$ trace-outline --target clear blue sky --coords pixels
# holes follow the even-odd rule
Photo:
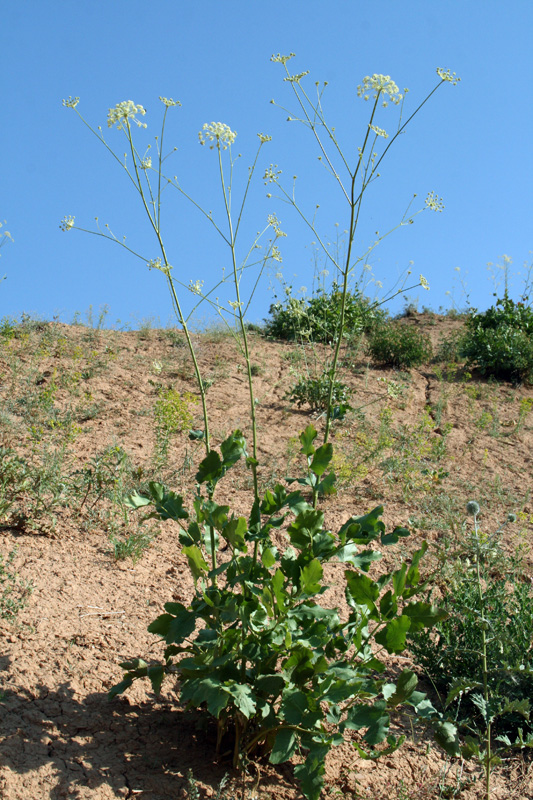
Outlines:
[[[507,253],[516,272],[533,259],[532,58],[533,3],[529,0],[450,0],[446,4],[422,0],[321,0],[221,1],[164,0],[151,4],[137,0],[4,0],[1,7],[0,58],[2,82],[0,217],[14,238],[1,249],[0,317],[26,312],[70,322],[74,312],[109,305],[109,324],[156,317],[165,325],[172,315],[162,276],[112,244],[77,231],[61,232],[58,224],[65,215],[75,216],[77,226],[91,228],[95,216],[149,259],[159,254],[135,195],[123,172],[62,100],[70,95],[81,97],[78,109],[93,126],[102,125],[109,144],[125,151],[119,132],[107,129],[107,109],[129,99],[147,109],[139,142],[153,141],[161,121],[160,95],[179,99],[183,107],[170,110],[165,145],[178,147],[168,171],[179,176],[182,186],[207,209],[221,209],[215,152],[198,145],[198,133],[204,122],[223,121],[239,134],[233,150],[243,155],[235,168],[235,193],[255,153],[258,131],[274,137],[262,150],[256,181],[250,193],[243,233],[253,233],[264,225],[268,213],[276,212],[288,237],[281,242],[284,277],[296,290],[313,287],[313,236],[290,207],[267,195],[260,177],[268,163],[278,164],[290,187],[292,174],[298,175],[297,198],[310,215],[318,203],[317,228],[328,242],[347,225],[347,208],[336,187],[319,164],[313,138],[301,125],[286,122],[287,114],[270,102],[271,98],[292,109],[294,103],[280,64],[269,63],[272,53],[296,52],[291,71],[311,70],[304,87],[327,79],[324,110],[352,164],[368,120],[369,105],[357,98],[356,88],[366,74],[388,73],[401,89],[408,86],[407,113],[437,83],[436,67],[449,68],[463,79],[458,86],[444,85],[401,136],[368,194],[357,249],[363,252],[377,230],[384,232],[399,221],[414,192],[421,204],[430,190],[444,198],[444,213],[424,213],[381,245],[371,259],[375,278],[390,288],[413,260],[413,272],[427,277],[432,292],[414,291],[411,296],[436,309],[451,302],[446,292],[454,290],[456,303],[463,304],[457,275],[465,279],[472,304],[482,309],[491,304],[493,289],[485,265]],[[175,274],[185,282],[201,279],[208,288],[229,264],[228,254],[196,210],[171,191],[165,194],[163,233]],[[248,315],[253,322],[263,319],[274,298],[266,275]],[[395,108],[386,108],[376,124],[391,129]],[[521,281],[517,277],[511,290],[518,297]]]

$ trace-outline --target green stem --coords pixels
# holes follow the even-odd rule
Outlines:
[[[487,652],[486,625],[484,602],[480,564],[481,550],[478,531],[477,515],[474,515],[474,524],[477,547],[476,571],[478,594],[480,604],[480,608],[482,632],[482,660],[483,686],[486,714],[487,714],[486,725],[486,742],[485,767],[485,786],[486,800],[490,800],[490,784],[492,755],[491,750],[491,722],[489,706],[488,665]]]
[[[193,364],[196,379],[201,399],[204,424],[204,442],[207,455],[210,451],[210,441],[209,422],[205,389],[203,383],[200,369],[186,319],[183,314],[171,275],[171,266],[168,261],[159,226],[148,206],[139,174],[129,122],[127,119],[127,133],[133,160],[138,189],[148,218],[156,235],[162,255],[164,267],[162,271],[166,277],[175,313],[183,329]]]

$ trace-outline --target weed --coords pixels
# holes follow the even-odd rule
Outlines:
[[[90,459],[83,468],[74,472],[71,479],[77,493],[82,495],[79,509],[83,508],[92,494],[93,498],[90,507],[94,507],[101,498],[105,497],[118,504],[126,492],[132,488],[130,477],[133,473],[130,459],[126,451],[120,447],[115,445],[108,447]]]
[[[5,520],[11,508],[16,502],[27,490],[31,484],[31,480],[28,466],[24,460],[16,455],[12,448],[0,447],[0,521]]]
[[[342,296],[339,285],[334,281],[330,291],[319,289],[315,295],[310,298],[295,298],[289,295],[283,303],[275,303],[270,308],[271,319],[266,321],[265,335],[275,339],[330,343],[338,338],[339,312]],[[377,322],[385,317],[385,313],[357,290],[352,293],[347,293],[345,301],[345,323],[346,335],[360,334],[371,329]]]
[[[435,362],[446,362],[447,368],[451,373],[450,365],[455,365],[461,361],[461,345],[464,334],[460,331],[455,331],[440,339],[434,359]]]
[[[463,755],[477,758],[483,766],[486,779],[486,799],[490,798],[490,772],[499,761],[494,750],[497,741],[501,750],[511,747],[533,746],[533,728],[529,720],[529,698],[533,696],[533,597],[531,583],[521,572],[519,559],[509,562],[501,550],[500,539],[504,525],[493,535],[483,533],[478,524],[479,504],[471,501],[467,507],[474,518],[474,532],[463,537],[466,544],[457,550],[455,560],[447,559],[443,578],[444,598],[442,606],[448,616],[439,622],[431,635],[423,631],[412,636],[411,652],[439,691],[446,692],[445,706],[455,707],[455,715],[466,734]],[[508,523],[516,520],[515,515],[508,515]]]
[[[337,416],[343,415],[351,408],[349,401],[351,394],[351,389],[343,382],[336,380],[331,385],[331,375],[327,372],[318,378],[303,378],[293,385],[286,396],[289,400],[300,408],[304,405],[309,405],[312,411],[324,411],[328,409],[330,402],[338,411]]]
[[[368,347],[371,357],[376,363],[388,366],[403,368],[416,367],[431,360],[432,350],[429,336],[411,325],[394,321],[389,321],[373,328],[368,337]]]
[[[134,564],[138,561],[149,547],[154,537],[154,533],[143,531],[139,531],[131,533],[124,537],[119,536],[114,533],[109,533],[109,539],[112,546],[111,552],[115,560],[124,560],[131,558]]]
[[[158,398],[154,407],[154,412],[156,428],[156,442],[154,460],[156,469],[161,469],[167,462],[171,438],[175,433],[192,428],[193,419],[192,406],[198,403],[198,398],[187,391],[182,395],[176,390],[170,387],[166,389],[160,388],[158,392]]]
[[[16,572],[12,567],[16,554],[16,547],[8,555],[6,560],[0,553],[0,618],[14,621],[17,615],[27,604],[28,599],[33,590],[33,582],[21,580]]]
[[[481,313],[474,311],[468,317],[466,323],[466,331],[460,346],[461,356],[465,358],[468,365],[476,365],[482,374],[516,382],[533,380],[533,309],[522,302],[516,303],[507,296],[496,301],[496,305]]]

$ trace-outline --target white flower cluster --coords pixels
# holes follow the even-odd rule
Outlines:
[[[420,274],[419,279],[421,287],[425,290],[429,290],[430,288],[429,284],[427,280],[424,276]]]
[[[162,103],[168,108],[168,107],[177,106],[181,106],[181,105],[180,101],[174,100],[172,98],[168,98],[160,96],[159,98]]]
[[[140,168],[144,170],[150,169],[152,166],[152,160],[150,156],[146,156],[141,160],[140,164]]]
[[[277,237],[285,237],[287,234],[282,231],[280,227],[280,223],[275,214],[270,214],[272,215],[268,215],[267,220],[269,226],[273,227]]]
[[[460,77],[457,77],[455,72],[451,73],[449,69],[445,70],[441,68],[437,68],[436,71],[441,80],[446,81],[452,83],[452,85],[456,85],[461,79]]]
[[[403,97],[398,87],[389,75],[374,74],[371,76],[367,76],[363,79],[363,83],[357,87],[357,92],[358,96],[368,100],[370,96],[368,93],[373,91],[373,96],[376,100],[379,96],[383,96],[398,106]],[[387,99],[383,99],[383,105],[385,108],[388,104]]]
[[[202,293],[202,289],[204,282],[203,280],[198,280],[194,282],[190,279],[189,285],[189,289],[194,293],[199,295]]]
[[[289,82],[295,83],[299,83],[301,79],[309,74],[309,70],[284,78],[284,81]]]
[[[378,136],[380,136],[384,138],[388,138],[388,134],[385,130],[374,125],[369,125],[369,128]]]
[[[263,178],[265,185],[269,183],[277,183],[279,177],[282,173],[281,170],[277,169],[278,164],[271,164],[265,171]]]
[[[278,62],[283,64],[284,66],[291,58],[295,57],[295,53],[291,53],[288,55],[282,55],[278,53],[277,55],[272,55],[270,61],[273,62]]]
[[[61,230],[65,232],[69,230],[74,226],[75,218],[72,216],[65,216],[61,222],[59,226]]]
[[[142,123],[135,118],[135,114],[145,115],[146,111],[142,105],[136,105],[130,100],[119,103],[108,111],[108,127],[112,127],[115,123],[119,123],[117,127],[120,131],[123,127],[124,120],[128,125],[130,120],[133,122],[139,127],[147,127],[146,123]]]
[[[79,102],[80,97],[76,97],[72,98],[70,95],[67,100],[63,99],[62,104],[65,107],[72,108],[76,108],[76,107]]]
[[[277,246],[273,246],[271,252],[271,259],[280,263],[282,262],[282,257],[281,252]]]
[[[225,149],[235,141],[237,133],[231,130],[229,126],[223,123],[217,122],[210,123],[204,123],[202,130],[198,133],[201,146],[208,142],[212,142],[210,149],[217,147],[222,143],[222,148]]]
[[[426,207],[434,211],[441,212],[444,210],[445,206],[442,199],[437,196],[434,192],[430,192],[427,196],[425,202]]]
[[[261,144],[263,144],[272,140],[272,137],[268,135],[266,135],[262,133],[259,133],[257,134],[260,139]]]

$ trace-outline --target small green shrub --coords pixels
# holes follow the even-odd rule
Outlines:
[[[464,687],[453,702],[458,721],[467,733],[485,731],[486,725],[478,694],[483,687],[483,628],[486,634],[487,688],[494,714],[493,733],[515,739],[520,728],[524,735],[533,735],[533,720],[529,720],[528,698],[533,698],[533,594],[531,582],[522,575],[517,562],[510,566],[496,539],[479,531],[477,538],[467,538],[467,544],[445,576],[446,591],[441,607],[450,615],[436,624],[431,634],[421,631],[412,636],[410,648],[416,661],[424,670],[444,698],[458,686]],[[478,566],[481,580],[476,579]]]
[[[373,327],[368,338],[368,348],[373,361],[379,364],[401,368],[416,367],[429,361],[432,356],[432,348],[429,336],[413,326],[395,321],[389,321]]]
[[[15,452],[10,448],[0,447],[0,522],[7,517],[8,513],[19,497],[28,489],[31,484],[30,473],[29,469],[25,461],[17,456]]]
[[[26,606],[28,597],[33,592],[33,585],[31,581],[25,581],[21,580],[16,572],[11,568],[16,554],[16,547],[7,555],[7,561],[0,553],[0,618],[13,621],[19,612]]]
[[[514,382],[533,381],[533,309],[521,302],[516,303],[507,297],[498,300],[496,305],[481,313],[472,312],[466,322],[466,331],[460,346],[461,356],[465,358],[468,365],[477,365],[482,374]]]
[[[18,328],[17,322],[13,318],[7,317],[3,317],[0,321],[0,339],[6,342],[16,337]]]
[[[217,721],[217,747],[231,750],[235,769],[255,754],[270,755],[271,764],[286,762],[297,752],[305,754],[305,760],[293,769],[306,798],[317,800],[322,792],[327,752],[344,741],[344,731],[359,730],[363,735],[353,746],[366,757],[394,751],[401,743],[390,731],[389,713],[403,702],[435,723],[439,742],[457,752],[453,726],[437,714],[423,693],[416,692],[417,678],[410,670],[401,671],[396,684],[386,681],[379,652],[401,653],[408,631],[432,625],[444,615],[428,603],[413,600],[422,587],[419,564],[427,549],[427,543],[391,573],[371,579],[371,564],[382,556],[372,544],[393,545],[409,534],[403,527],[386,534],[381,506],[360,517],[350,517],[335,535],[324,527],[324,513],[316,507],[318,495],[334,492],[335,474],[328,472],[334,450],[329,442],[315,448],[316,430],[310,425],[299,437],[305,465],[302,478],[295,479],[305,491],[288,491],[279,483],[253,506],[249,517],[236,517],[212,499],[218,483],[241,457],[249,458],[242,431],[236,431],[200,462],[192,515],[183,504],[183,498],[156,482],[150,482],[148,496],[134,493],[126,501],[131,508],[155,507],[152,516],[179,524],[179,540],[194,580],[195,591],[188,605],[168,601],[164,612],[148,628],[165,641],[163,662],[149,664],[138,657],[122,663],[125,678],[110,690],[110,697],[120,694],[140,678],[148,678],[157,693],[165,676],[178,681],[180,700],[189,708],[203,708]],[[323,567],[333,559],[343,562],[349,613],[347,617],[319,603],[328,583]],[[283,528],[290,544],[280,552],[271,536]],[[227,556],[219,560],[218,552],[223,543]]]
[[[123,537],[118,536],[113,533],[109,534],[109,539],[112,546],[111,552],[116,560],[124,560],[131,558],[134,564],[138,561],[149,547],[154,537],[151,532],[142,531],[138,531]]]
[[[155,404],[155,416],[157,428],[162,429],[165,433],[172,434],[183,430],[191,426],[193,418],[190,407],[198,403],[197,397],[186,391],[182,396],[177,390],[170,388],[159,390],[159,396]]]
[[[435,354],[434,361],[438,363],[441,362],[446,362],[447,365],[456,364],[461,360],[461,348],[464,335],[462,331],[455,331],[441,338],[438,344],[437,351]]]
[[[317,378],[303,378],[293,385],[287,397],[291,402],[296,404],[299,408],[307,404],[310,406],[312,411],[322,411],[327,410],[328,405],[331,377],[327,371]],[[341,407],[346,411],[350,409],[349,402],[351,394],[351,389],[344,383],[338,380],[334,380],[331,401],[333,407]]]
[[[264,334],[275,339],[307,341],[329,343],[336,340],[342,296],[338,286],[335,282],[330,292],[319,290],[310,298],[296,298],[289,296],[285,302],[273,304],[269,311],[271,319],[265,321]],[[385,318],[385,312],[377,308],[370,300],[357,290],[346,295],[345,314],[345,335],[349,336],[370,330],[377,321]]]

